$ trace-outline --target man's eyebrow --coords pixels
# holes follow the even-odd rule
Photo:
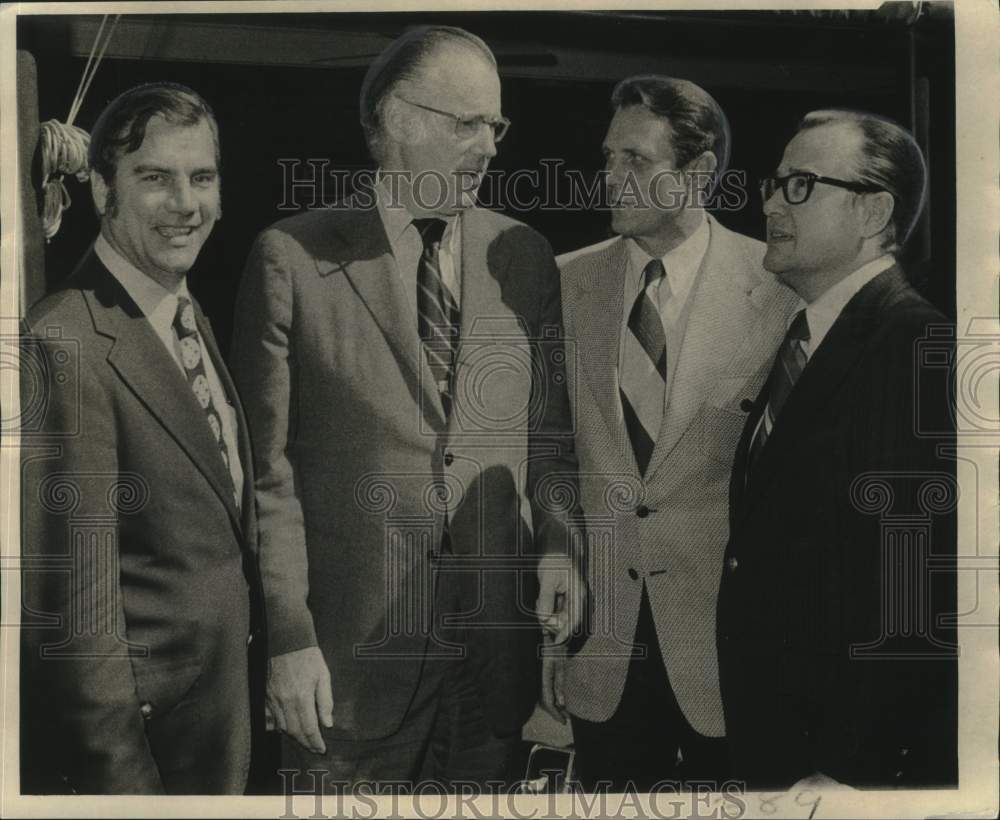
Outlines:
[[[160,166],[146,164],[142,165],[138,165],[133,168],[133,174],[138,175],[154,172],[168,175],[172,173],[170,169]]]
[[[166,175],[173,175],[175,171],[166,167],[148,164],[134,166],[132,173],[135,175],[140,175],[150,173],[158,173]],[[191,173],[192,176],[208,174],[217,175],[219,169],[215,166],[206,166],[194,169]]]

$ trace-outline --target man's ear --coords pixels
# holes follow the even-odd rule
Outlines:
[[[865,194],[863,198],[864,202],[862,233],[865,238],[871,238],[884,232],[891,221],[894,210],[894,200],[891,194],[885,190],[873,193]]]
[[[718,166],[718,160],[713,152],[706,150],[693,159],[685,166],[684,171],[688,177],[689,193],[697,193],[693,200],[701,207],[705,205],[704,201]]]
[[[97,211],[100,216],[104,218],[108,202],[108,198],[110,189],[101,175],[93,170],[90,175],[92,197]]]
[[[706,174],[714,174],[718,166],[718,162],[715,155],[711,150],[704,151],[688,163],[686,169],[689,172],[700,172]]]

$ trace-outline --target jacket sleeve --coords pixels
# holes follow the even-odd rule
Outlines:
[[[294,306],[292,267],[296,254],[307,262],[303,251],[281,230],[272,229],[259,236],[247,261],[236,305],[230,369],[244,405],[254,453],[255,491],[259,530],[259,562],[267,615],[269,651],[271,657],[317,644],[315,630],[308,604],[308,569],[304,518],[295,458],[297,426],[297,365],[293,326]]]
[[[23,334],[21,347],[22,611],[22,738],[32,739],[21,747],[35,750],[38,758],[23,760],[23,780],[62,781],[75,792],[93,794],[161,793],[165,790],[147,738],[130,655],[143,649],[128,644],[119,566],[120,532],[110,511],[118,503],[117,492],[131,493],[119,473],[114,415],[104,384],[81,361],[79,343],[71,339],[44,341]]]

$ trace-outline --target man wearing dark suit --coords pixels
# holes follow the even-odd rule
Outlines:
[[[255,524],[248,432],[236,394],[207,321],[188,291],[186,276],[220,214],[218,129],[203,98],[181,86],[159,83],[132,88],[111,103],[96,123],[90,146],[93,197],[101,220],[100,236],[65,284],[30,310],[22,353],[23,610],[22,617],[22,790],[88,793],[242,794],[247,781],[251,724],[248,688],[248,643],[252,629],[248,578],[254,578]]]
[[[687,80],[651,75],[624,79],[612,93],[614,113],[604,144],[615,239],[559,257],[567,336],[586,365],[570,376],[577,423],[576,443],[589,548],[587,563],[593,614],[587,640],[568,654],[562,686],[557,676],[559,660],[546,664],[545,701],[557,716],[563,704],[571,716],[580,777],[587,788],[649,789],[666,780],[725,781],[728,769],[714,635],[718,566],[728,535],[728,479],[743,417],[740,402],[760,389],[795,296],[761,268],[763,243],[731,231],[705,212],[709,183],[726,169],[730,135],[724,112],[707,92]]]
[[[499,80],[493,55],[480,39],[458,28],[415,28],[392,44],[370,67],[361,89],[362,122],[380,171],[377,185],[330,209],[305,213],[277,223],[258,238],[247,265],[237,306],[233,368],[245,400],[255,448],[262,573],[268,609],[270,668],[267,701],[283,739],[284,767],[300,773],[285,785],[296,790],[349,789],[361,782],[433,780],[449,783],[505,779],[522,726],[538,698],[537,625],[534,621],[536,551],[543,551],[542,606],[569,590],[565,517],[556,488],[575,473],[566,389],[557,273],[547,241],[520,223],[474,206],[476,189],[509,123],[501,115]],[[563,631],[569,626],[568,607],[556,615]]]
[[[947,388],[918,369],[923,345],[937,345],[947,366],[951,330],[944,317],[913,290],[893,257],[905,241],[922,207],[926,171],[920,150],[906,130],[881,117],[854,111],[817,111],[806,116],[786,148],[775,178],[763,182],[768,248],[763,264],[797,292],[802,301],[744,429],[732,476],[731,535],[723,564],[717,626],[722,694],[735,774],[752,788],[785,788],[803,779],[813,785],[868,787],[954,786],[957,779],[957,651],[948,618],[955,616],[955,476],[946,451],[954,444]]]

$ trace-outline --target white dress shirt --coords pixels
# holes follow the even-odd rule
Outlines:
[[[703,216],[700,226],[684,242],[661,257],[666,275],[655,290],[657,306],[665,335],[667,352],[667,380],[664,396],[669,396],[689,313],[690,301],[699,269],[709,246],[710,232],[708,220]],[[626,239],[629,259],[624,282],[623,316],[621,320],[619,353],[619,373],[624,372],[627,334],[631,332],[628,327],[629,314],[636,299],[644,286],[644,268],[653,258],[642,249],[633,238]]]
[[[184,279],[174,294],[139,270],[115,250],[106,240],[103,235],[99,235],[95,243],[95,251],[99,259],[124,288],[139,308],[187,381],[180,350],[180,343],[173,327],[179,295],[191,299]],[[214,404],[221,417],[223,436],[229,456],[229,466],[237,500],[242,498],[244,476],[239,455],[236,413],[228,398],[199,331],[202,360]]]
[[[860,290],[877,276],[895,264],[895,258],[890,254],[885,254],[859,268],[826,291],[806,307],[806,316],[810,334],[809,342],[803,345],[807,360],[811,358],[847,304]]]

